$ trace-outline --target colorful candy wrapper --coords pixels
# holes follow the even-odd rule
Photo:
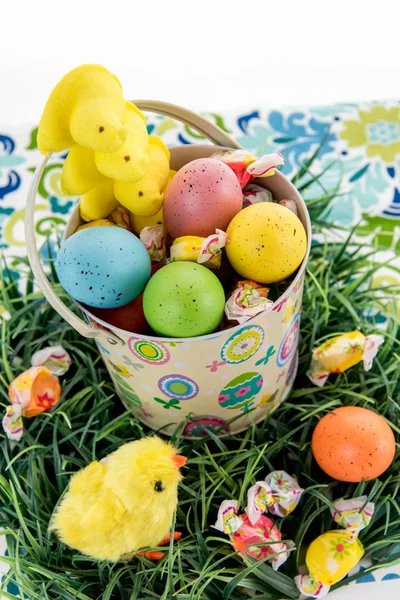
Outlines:
[[[273,202],[273,198],[271,192],[265,188],[256,184],[251,183],[247,185],[243,191],[243,208],[257,203],[264,202]]]
[[[311,382],[318,387],[322,387],[325,383],[330,373],[338,373],[343,372],[362,361],[366,371],[370,370],[379,347],[384,341],[384,337],[380,335],[371,335],[367,337],[358,331],[354,331],[329,339],[313,351],[311,367],[307,374]]]
[[[263,287],[257,283],[249,280],[244,280],[238,282],[234,290],[228,299],[225,305],[225,315],[229,321],[236,321],[241,324],[263,311],[273,302],[266,298],[269,292],[269,288]]]
[[[283,206],[284,206],[290,210],[297,216],[298,216],[298,211],[296,202],[293,200],[282,200],[277,203],[279,204]]]
[[[246,513],[251,524],[255,524],[264,512],[268,512],[276,516],[284,517],[291,513],[296,507],[304,490],[298,484],[298,482],[284,471],[274,471],[267,476],[264,481],[258,482],[248,490],[248,503],[246,509]]]
[[[171,261],[187,261],[196,262],[211,269],[219,269],[221,265],[222,254],[222,250],[228,242],[228,238],[226,233],[216,228],[215,233],[205,238],[198,236],[183,236],[175,239],[170,249]]]
[[[222,502],[218,514],[218,518],[214,527],[228,535],[234,549],[240,553],[245,560],[249,555],[258,560],[270,559],[273,568],[277,570],[287,559],[293,546],[292,542],[282,542],[281,533],[272,520],[262,513],[272,510],[273,506],[278,507],[275,513],[278,516],[287,516],[296,506],[303,491],[298,485],[296,480],[283,471],[277,471],[269,474],[264,481],[258,482],[248,490],[248,502],[244,515],[239,514],[237,501],[229,500]]]
[[[15,441],[19,441],[23,434],[23,429],[22,416],[30,418],[48,410],[58,403],[61,393],[61,387],[57,376],[48,369],[43,366],[34,366],[29,369],[18,376],[10,385],[8,393],[12,406],[8,407],[2,422],[3,428],[8,438]]]
[[[31,366],[43,366],[51,371],[55,375],[60,376],[65,374],[68,370],[72,363],[70,356],[62,346],[58,345],[44,348],[34,353],[31,359]]]
[[[130,231],[131,229],[130,221],[130,217],[128,211],[121,206],[119,206],[109,215],[108,219],[117,226]]]
[[[150,256],[152,262],[159,262],[163,261],[166,257],[166,251],[165,232],[163,224],[158,224],[150,227],[145,227],[140,233],[140,239],[145,246]]]
[[[252,180],[256,177],[266,177],[274,175],[276,168],[284,164],[284,160],[281,153],[268,154],[258,158],[247,150],[241,149],[236,150],[226,150],[214,153],[211,157],[220,160],[226,164],[234,171],[237,176],[242,189]]]
[[[335,509],[331,511],[334,521],[345,528],[326,532],[321,535],[310,544],[306,556],[306,564],[309,571],[309,575],[300,575],[295,578],[296,585],[301,593],[311,597],[321,598],[327,595],[331,586],[341,580],[358,564],[364,553],[364,548],[358,537],[358,533],[369,524],[374,512],[374,504],[367,501],[367,496],[347,500],[341,499],[334,503]]]

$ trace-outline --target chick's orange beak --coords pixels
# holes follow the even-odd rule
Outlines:
[[[179,469],[184,466],[187,460],[188,459],[184,456],[180,455],[176,455],[172,457],[173,462],[174,462],[177,469]]]

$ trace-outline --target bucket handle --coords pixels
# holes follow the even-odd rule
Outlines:
[[[84,337],[88,338],[105,339],[111,345],[124,345],[123,340],[110,332],[91,327],[76,315],[62,302],[53,289],[42,266],[39,252],[36,243],[34,218],[35,206],[39,185],[45,168],[51,156],[44,157],[42,162],[36,169],[28,193],[25,215],[25,228],[27,256],[36,281],[44,296],[49,303],[57,312],[67,322]],[[139,109],[164,115],[185,123],[207,138],[216,145],[240,149],[240,145],[221,129],[203,117],[193,112],[179,106],[158,101],[146,100],[133,101]]]

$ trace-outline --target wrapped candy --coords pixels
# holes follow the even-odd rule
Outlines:
[[[243,191],[243,208],[261,202],[272,202],[273,200],[272,193],[264,187],[252,183],[247,185]]]
[[[72,363],[70,356],[62,346],[58,345],[44,348],[33,354],[31,358],[31,366],[43,366],[50,370],[55,375],[61,376],[67,372]]]
[[[129,212],[121,206],[119,206],[109,215],[108,219],[117,226],[130,231],[131,229]]]
[[[222,250],[228,242],[228,238],[226,233],[216,228],[215,233],[205,238],[197,236],[183,236],[175,239],[170,250],[171,261],[187,261],[196,262],[211,269],[219,269],[221,265],[222,254]]]
[[[298,216],[298,211],[296,202],[293,200],[282,200],[277,203],[279,204],[283,206],[284,206],[290,210],[297,216]]]
[[[57,376],[48,369],[43,366],[35,366],[20,374],[17,378],[11,382],[8,393],[12,405],[8,407],[2,422],[3,428],[8,438],[15,441],[19,441],[23,434],[23,427],[22,416],[30,418],[48,410],[57,404],[60,398],[61,392],[61,387]]]
[[[384,337],[380,335],[371,335],[367,337],[358,331],[354,331],[338,336],[329,339],[313,351],[311,367],[307,374],[311,382],[318,387],[322,387],[325,383],[330,373],[338,373],[343,372],[362,361],[366,371],[370,370],[379,347],[384,341]]]
[[[241,324],[263,311],[273,302],[267,298],[269,292],[269,288],[263,287],[257,283],[249,280],[244,280],[238,282],[234,290],[228,299],[225,305],[225,315],[229,321],[236,321]]]
[[[374,512],[374,504],[367,501],[367,496],[347,500],[341,499],[334,503],[335,510],[331,510],[333,520],[344,528],[343,529],[333,530],[322,534],[311,543],[306,553],[306,564],[309,571],[309,575],[298,575],[295,579],[296,585],[301,593],[309,597],[321,598],[328,594],[330,586],[340,581],[357,565],[364,553],[364,548],[358,537],[359,532],[369,524]]]
[[[304,490],[298,484],[296,480],[284,471],[273,471],[262,481],[258,482],[248,490],[248,501],[246,513],[251,523],[255,524],[260,516],[265,512],[269,512],[275,516],[284,517],[291,513],[296,507]]]
[[[245,561],[248,555],[260,560],[267,558],[271,561],[272,567],[276,570],[286,561],[293,547],[292,542],[282,542],[281,533],[272,520],[262,513],[275,511],[275,516],[286,516],[296,507],[303,491],[298,485],[296,480],[283,471],[276,471],[269,474],[264,481],[258,482],[248,490],[248,500],[244,515],[240,516],[238,502],[233,500],[224,500],[219,509],[217,521],[214,527],[220,531],[229,535],[233,548],[241,554]]]
[[[225,150],[214,153],[210,158],[215,158],[223,162],[231,168],[237,176],[242,189],[251,181],[257,177],[266,177],[274,175],[276,168],[284,164],[284,160],[281,153],[277,153],[267,154],[259,158],[248,151],[243,149],[236,150]]]
[[[166,257],[166,251],[165,232],[163,224],[159,224],[149,227],[145,227],[140,233],[140,239],[146,248],[150,256],[152,262],[159,262],[163,261]]]

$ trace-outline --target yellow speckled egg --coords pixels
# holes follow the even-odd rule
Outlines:
[[[275,203],[257,203],[247,207],[239,212],[232,220],[227,229],[229,241],[226,247],[227,256],[232,266],[242,277],[262,283],[270,283],[282,281],[293,273],[299,266],[303,260],[306,252],[307,244],[306,232],[299,218],[287,208]]]

